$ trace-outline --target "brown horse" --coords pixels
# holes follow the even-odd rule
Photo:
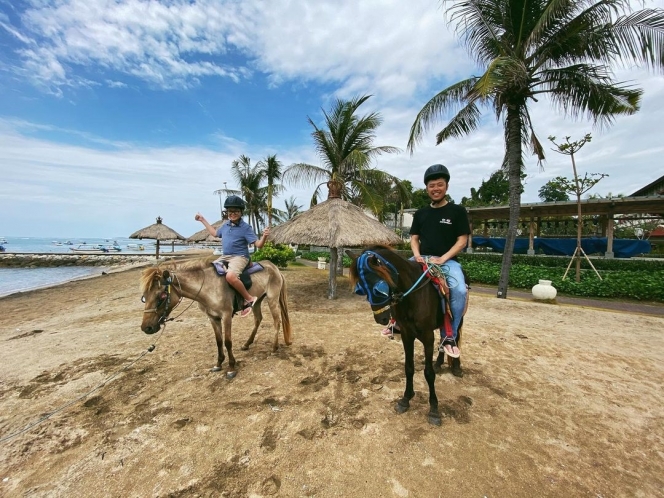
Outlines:
[[[217,362],[211,371],[220,371],[225,358],[223,350],[224,344],[228,354],[229,362],[228,379],[236,376],[236,362],[232,350],[231,328],[233,313],[233,303],[234,291],[223,277],[219,276],[211,263],[217,257],[213,256],[204,258],[177,262],[169,262],[143,270],[140,287],[145,305],[144,315],[141,328],[146,334],[152,334],[157,332],[173,310],[183,298],[193,299],[207,315],[214,330],[218,352]],[[292,330],[288,313],[286,281],[276,266],[269,261],[260,261],[264,269],[251,275],[252,284],[249,293],[259,298],[253,307],[254,327],[249,338],[241,349],[246,350],[252,344],[262,319],[261,304],[266,297],[273,320],[275,331],[273,351],[279,348],[279,329],[283,327],[284,342],[289,346],[292,342]]]
[[[428,385],[430,410],[428,416],[429,423],[440,426],[441,422],[435,390],[435,372],[433,361],[435,330],[444,322],[439,293],[424,275],[421,264],[406,260],[390,249],[382,246],[374,246],[357,255],[349,251],[345,252],[353,259],[350,269],[350,280],[357,292],[366,295],[371,305],[376,322],[386,325],[391,316],[399,325],[405,357],[406,388],[403,396],[397,403],[395,408],[398,413],[403,413],[409,409],[409,402],[415,394],[413,386],[414,366],[414,342],[417,338],[424,345],[425,361],[424,375]],[[455,358],[450,366],[455,375],[462,375],[459,358]],[[436,365],[439,369],[444,361],[444,353],[439,353]],[[460,339],[460,325],[458,339]]]

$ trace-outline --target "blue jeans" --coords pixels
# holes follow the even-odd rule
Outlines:
[[[447,281],[450,291],[450,308],[453,316],[452,325],[453,336],[455,340],[457,339],[459,326],[464,313],[467,299],[467,288],[461,266],[456,260],[448,260],[442,267],[447,277]],[[443,312],[445,312],[445,303],[443,298],[442,302]],[[442,340],[445,337],[442,328],[440,332]],[[423,255],[424,258],[429,257]]]

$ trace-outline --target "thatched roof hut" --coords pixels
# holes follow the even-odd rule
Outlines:
[[[333,248],[352,247],[360,247],[375,244],[393,245],[403,242],[395,232],[376,220],[365,214],[362,209],[339,198],[331,198],[315,206],[286,222],[271,229],[269,240],[275,243],[313,245]]]
[[[185,240],[185,238],[169,227],[163,224],[161,216],[156,218],[156,223],[135,232],[129,236],[129,238],[136,239],[152,239],[156,240],[156,258],[159,259],[159,251],[160,241],[167,240]]]
[[[339,189],[330,181],[327,186],[330,190],[328,199],[291,219],[285,223],[272,228],[268,239],[274,243],[289,244],[305,244],[316,245],[330,248],[330,263],[328,298],[332,299],[336,298],[336,263],[338,256],[338,249],[345,247],[358,247],[376,244],[393,245],[402,242],[399,236],[380,222],[366,215],[361,208],[341,199]]]
[[[186,241],[191,242],[219,242],[220,239],[211,235],[207,230],[206,227],[187,238]],[[211,225],[216,229],[217,229],[228,219],[221,219]]]

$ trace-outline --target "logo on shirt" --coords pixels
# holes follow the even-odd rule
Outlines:
[[[443,219],[440,220],[441,225],[442,224],[450,225],[452,224],[452,220],[443,218]]]

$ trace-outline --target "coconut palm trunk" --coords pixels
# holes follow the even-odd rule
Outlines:
[[[522,152],[521,117],[517,106],[508,107],[506,122],[506,155],[508,165],[509,199],[510,212],[508,228],[503,256],[499,281],[497,291],[497,297],[506,299],[514,247],[520,214],[520,205],[522,185],[521,178],[523,159]]]

